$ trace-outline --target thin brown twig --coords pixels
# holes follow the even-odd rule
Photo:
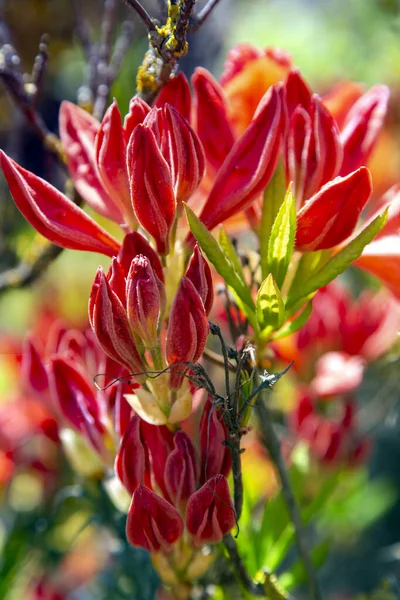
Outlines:
[[[193,17],[193,21],[194,22],[190,23],[189,30],[191,32],[197,31],[203,24],[217,4],[218,4],[219,0],[209,0],[209,2],[200,10],[198,14]]]
[[[154,19],[150,16],[146,10],[138,0],[124,0],[127,5],[134,9],[139,16],[142,20],[149,32],[150,31],[156,31],[156,25]]]
[[[266,598],[266,593],[262,584],[254,582],[248,574],[238,551],[236,542],[231,534],[228,534],[223,537],[223,543],[227,551],[235,573],[242,586],[246,591],[254,596]]]

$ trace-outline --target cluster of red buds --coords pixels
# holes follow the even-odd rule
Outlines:
[[[209,328],[207,317],[213,303],[213,293],[210,268],[196,245],[186,271],[180,281],[169,312],[167,324],[163,328],[167,301],[162,267],[159,257],[142,235],[135,231],[125,236],[119,255],[114,257],[107,275],[99,267],[92,289],[89,302],[89,320],[98,341],[105,353],[126,368],[134,380],[145,385],[126,397],[136,412],[150,423],[157,425],[180,422],[190,415],[192,408],[192,394],[186,372],[201,356],[205,346]]]
[[[215,408],[212,401],[208,398],[200,421],[199,440],[199,455],[188,433],[180,429],[173,433],[167,427],[151,425],[136,415],[132,418],[122,438],[115,464],[116,474],[132,497],[126,527],[127,537],[132,545],[144,548],[152,553],[156,566],[167,583],[175,583],[196,577],[208,567],[211,559],[202,552],[203,545],[218,543],[235,526],[235,515],[226,478],[230,472],[231,464],[230,450],[227,446],[228,433],[221,415]]]

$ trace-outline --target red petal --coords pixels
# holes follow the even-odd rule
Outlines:
[[[372,190],[372,183],[370,173],[366,167],[362,167],[344,178],[339,177],[327,184],[305,204],[298,214],[296,237],[296,250],[306,251],[332,248],[347,238],[353,231],[356,225],[361,211],[370,197]]]
[[[191,94],[189,84],[184,74],[181,71],[177,76],[170,78],[168,82],[163,86],[154,103],[153,106],[157,107],[161,107],[167,104],[173,107],[189,122],[190,121],[191,107]]]
[[[222,89],[207,70],[202,68],[197,68],[192,78],[192,83],[194,90],[194,113],[195,127],[205,151],[206,157],[213,169],[218,170],[233,147],[235,140],[234,134],[227,113],[227,108]]]
[[[85,213],[65,196],[47,182],[21,167],[1,151],[0,156],[1,165],[15,203],[28,222],[40,233],[49,240],[61,247],[96,252],[110,256],[115,255],[119,250],[119,243]]]
[[[272,86],[262,101],[262,105],[254,119],[245,132],[237,141],[218,172],[216,179],[201,213],[200,218],[209,229],[213,229],[217,225],[240,211],[246,209],[256,197],[267,185],[274,171],[279,154],[283,123],[282,98],[282,85]]]

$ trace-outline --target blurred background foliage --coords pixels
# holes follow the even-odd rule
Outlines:
[[[323,93],[340,79],[389,84],[392,90],[391,118],[398,146],[398,100],[400,93],[400,0],[221,0],[219,6],[205,26],[192,37],[189,55],[181,64],[188,76],[197,65],[205,66],[218,75],[221,71],[226,51],[239,42],[250,42],[258,46],[274,45],[286,49],[317,92]],[[108,498],[95,483],[89,491],[73,484],[74,479],[67,466],[62,465],[63,480],[58,487],[66,486],[66,497],[25,504],[19,500],[32,489],[32,480],[21,481],[14,492],[15,504],[2,509],[0,524],[0,599],[20,600],[26,583],[43,560],[54,571],[63,563],[64,575],[76,573],[78,590],[70,598],[99,600],[124,598],[152,600],[158,582],[146,555],[122,543],[124,523],[112,511]],[[335,541],[320,575],[326,597],[340,599],[363,593],[378,600],[400,597],[400,505],[397,492],[400,488],[400,426],[397,411],[393,410],[373,426],[374,447],[368,466],[348,478],[338,497],[321,497],[311,535],[323,531],[322,539],[333,537]],[[3,0],[0,4],[0,15],[10,30],[0,28],[1,42],[11,42],[20,54],[24,70],[30,71],[41,35],[45,32],[51,35],[50,59],[39,109],[49,129],[56,132],[59,104],[64,98],[75,102],[85,76],[84,54],[74,33],[74,3],[68,0]],[[70,324],[80,325],[86,321],[88,295],[96,269],[103,259],[99,256],[64,251],[40,280],[30,287],[0,295],[0,337],[16,343],[33,324],[38,310],[45,307],[63,316]],[[284,509],[279,495],[269,502],[263,516],[256,503],[261,486],[274,488],[271,472],[261,472],[266,463],[254,461],[250,450],[245,456],[247,498],[239,543],[253,575],[261,565],[264,554],[270,556],[270,568],[278,568],[292,560],[293,584],[301,584],[302,576],[290,551],[293,533],[282,528]],[[4,91],[0,87],[0,146],[23,165],[58,185],[62,183],[60,174]],[[0,272],[15,265],[40,247],[40,240],[19,214],[2,179],[0,183]],[[134,22],[134,40],[111,91],[124,113],[135,90],[135,75],[146,47],[145,31],[133,16]],[[18,387],[12,352],[0,346],[0,396],[5,402]],[[385,371],[375,367],[369,369],[359,394],[361,405],[373,398],[385,380]],[[102,0],[81,0],[82,13],[90,24],[93,37],[99,38]],[[314,483],[303,479],[309,476],[300,449],[293,468],[293,481],[300,481],[298,491]],[[149,13],[156,14],[158,2],[144,2]],[[121,1],[120,18],[127,18],[129,10]],[[325,559],[326,549],[319,535],[319,554]],[[269,523],[275,524],[267,537],[263,528]],[[254,541],[253,555],[248,549],[249,535]],[[44,600],[59,600],[55,595],[43,595]],[[103,506],[104,514],[98,514],[98,506]],[[211,572],[210,583],[217,574]]]

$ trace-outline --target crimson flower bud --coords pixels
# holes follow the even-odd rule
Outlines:
[[[139,124],[132,134],[128,149],[128,168],[130,172],[131,200],[137,219],[145,230],[153,236],[159,253],[164,254],[168,253],[170,231],[175,219],[176,201],[170,169],[160,150],[153,132],[143,124]]]
[[[171,431],[164,425],[160,426],[152,425],[142,419],[141,428],[141,434],[144,446],[149,449],[151,460],[152,472],[155,482],[160,489],[164,497],[168,500],[170,500],[167,488],[165,482],[165,467],[168,457],[172,451],[174,446],[174,437]]]
[[[182,503],[185,503],[192,494],[196,491],[199,474],[198,463],[195,449],[189,437],[182,431],[178,431],[174,437],[175,448],[168,457],[165,468],[165,481],[169,496],[174,505],[179,509]]]
[[[226,443],[228,439],[228,431],[221,414],[209,397],[205,404],[200,424],[201,473],[200,480],[203,483],[215,475],[220,474],[226,477],[229,475],[231,468],[231,453]]]
[[[186,525],[189,532],[193,537],[193,542],[196,547],[200,547],[208,543],[217,543],[235,526],[235,513],[230,496],[229,487],[227,481],[223,475],[216,475],[210,479],[196,492],[191,496],[188,502],[186,512]]]
[[[127,315],[129,323],[133,330],[140,338],[145,346],[150,349],[156,347],[159,343],[158,337],[162,318],[165,309],[166,301],[164,286],[152,269],[150,262],[146,257],[139,255],[133,259],[128,275],[126,288],[127,302]]]
[[[153,109],[145,119],[144,124],[153,131],[162,154],[166,161],[170,170],[172,183],[176,199],[179,202],[188,200],[199,184],[204,174],[205,168],[205,157],[202,145],[196,133],[186,120],[180,113],[171,106],[167,104],[160,109]]]
[[[49,368],[49,381],[53,401],[68,424],[78,431],[96,450],[101,452],[104,448],[103,437],[105,429],[101,419],[100,407],[91,383],[81,371],[75,362],[57,356],[50,361]]]
[[[170,550],[172,544],[178,540],[182,534],[183,530],[183,522],[181,517],[177,511],[171,504],[142,485],[139,485],[133,495],[128,515],[126,526],[126,533],[129,543],[133,546],[140,547],[150,552],[166,551]]]
[[[204,308],[207,315],[210,313],[213,302],[213,284],[211,272],[209,265],[202,255],[202,254],[197,243],[196,245],[186,272],[186,277],[192,282],[199,294],[203,302]]]
[[[130,200],[130,194],[128,176],[126,164],[126,142],[120,112],[115,98],[113,102],[106,112],[98,130],[95,141],[95,153],[98,172],[103,186],[110,196],[115,202],[124,216],[127,223],[131,223],[134,218],[133,211]]]
[[[88,205],[96,212],[118,223],[123,223],[123,217],[120,209],[104,188],[97,170],[95,154],[95,138],[101,124],[85,110],[70,102],[63,101],[60,108],[59,119],[59,126],[61,142],[67,158],[68,166],[76,189]]]
[[[167,332],[166,351],[168,365],[185,362],[195,362],[200,358],[206,343],[209,327],[202,299],[191,281],[185,275],[181,280],[171,309]],[[185,369],[182,364],[170,370],[170,385],[173,390],[181,386]]]
[[[107,280],[111,288],[119,298],[124,307],[126,303],[126,283],[125,274],[123,268],[118,261],[117,258],[113,257],[109,270],[107,274]]]
[[[191,94],[189,84],[185,75],[181,71],[177,76],[170,78],[168,82],[163,86],[153,104],[156,107],[161,107],[168,104],[178,111],[188,122],[190,121],[191,107]]]
[[[119,251],[119,243],[82,210],[64,195],[46,181],[24,169],[7,156],[4,152],[0,151],[0,162],[12,196],[18,208],[30,224],[40,233],[49,240],[59,246],[67,248],[101,253],[111,257]]]
[[[225,99],[221,88],[212,76],[207,70],[200,67],[201,68],[197,68],[192,78],[192,83],[194,91],[194,110],[195,128],[202,143],[207,160],[213,169],[218,170],[234,145],[235,137],[228,117],[228,113]]]
[[[361,211],[370,197],[372,190],[371,176],[367,168],[363,167],[343,178],[339,177],[328,183],[303,206],[297,215],[296,249],[302,251],[313,251],[331,248],[342,242],[351,235],[357,223]]]
[[[146,257],[149,261],[155,273],[162,283],[164,280],[162,265],[157,253],[148,242],[144,236],[137,232],[129,232],[123,239],[117,258],[123,269],[126,277],[128,275],[132,260],[138,255],[140,254]]]
[[[133,494],[138,485],[143,484],[150,488],[150,465],[148,448],[143,442],[141,434],[141,419],[135,414],[131,419],[123,435],[115,462],[115,472],[130,494]]]
[[[139,372],[143,371],[143,363],[132,336],[129,324],[125,310],[120,300],[115,292],[111,289],[110,285],[105,276],[101,267],[99,267],[93,286],[89,302],[89,319],[94,332],[100,345],[104,352],[118,363],[127,368],[129,372]]]
[[[129,111],[124,120],[124,131],[126,143],[128,143],[131,135],[138,124],[142,123],[145,118],[150,110],[150,108],[148,104],[137,96],[133,97],[129,104]]]
[[[304,200],[316,193],[325,183],[330,181],[338,174],[343,158],[343,151],[339,136],[339,131],[333,118],[317,96],[313,96],[307,110],[300,105],[295,108],[290,120],[285,153],[286,162],[287,180],[293,182],[296,199],[300,207]]]
[[[293,113],[295,109],[299,106],[309,112],[312,99],[312,92],[297,69],[291,69],[286,81],[286,104],[289,116],[290,117]]]

